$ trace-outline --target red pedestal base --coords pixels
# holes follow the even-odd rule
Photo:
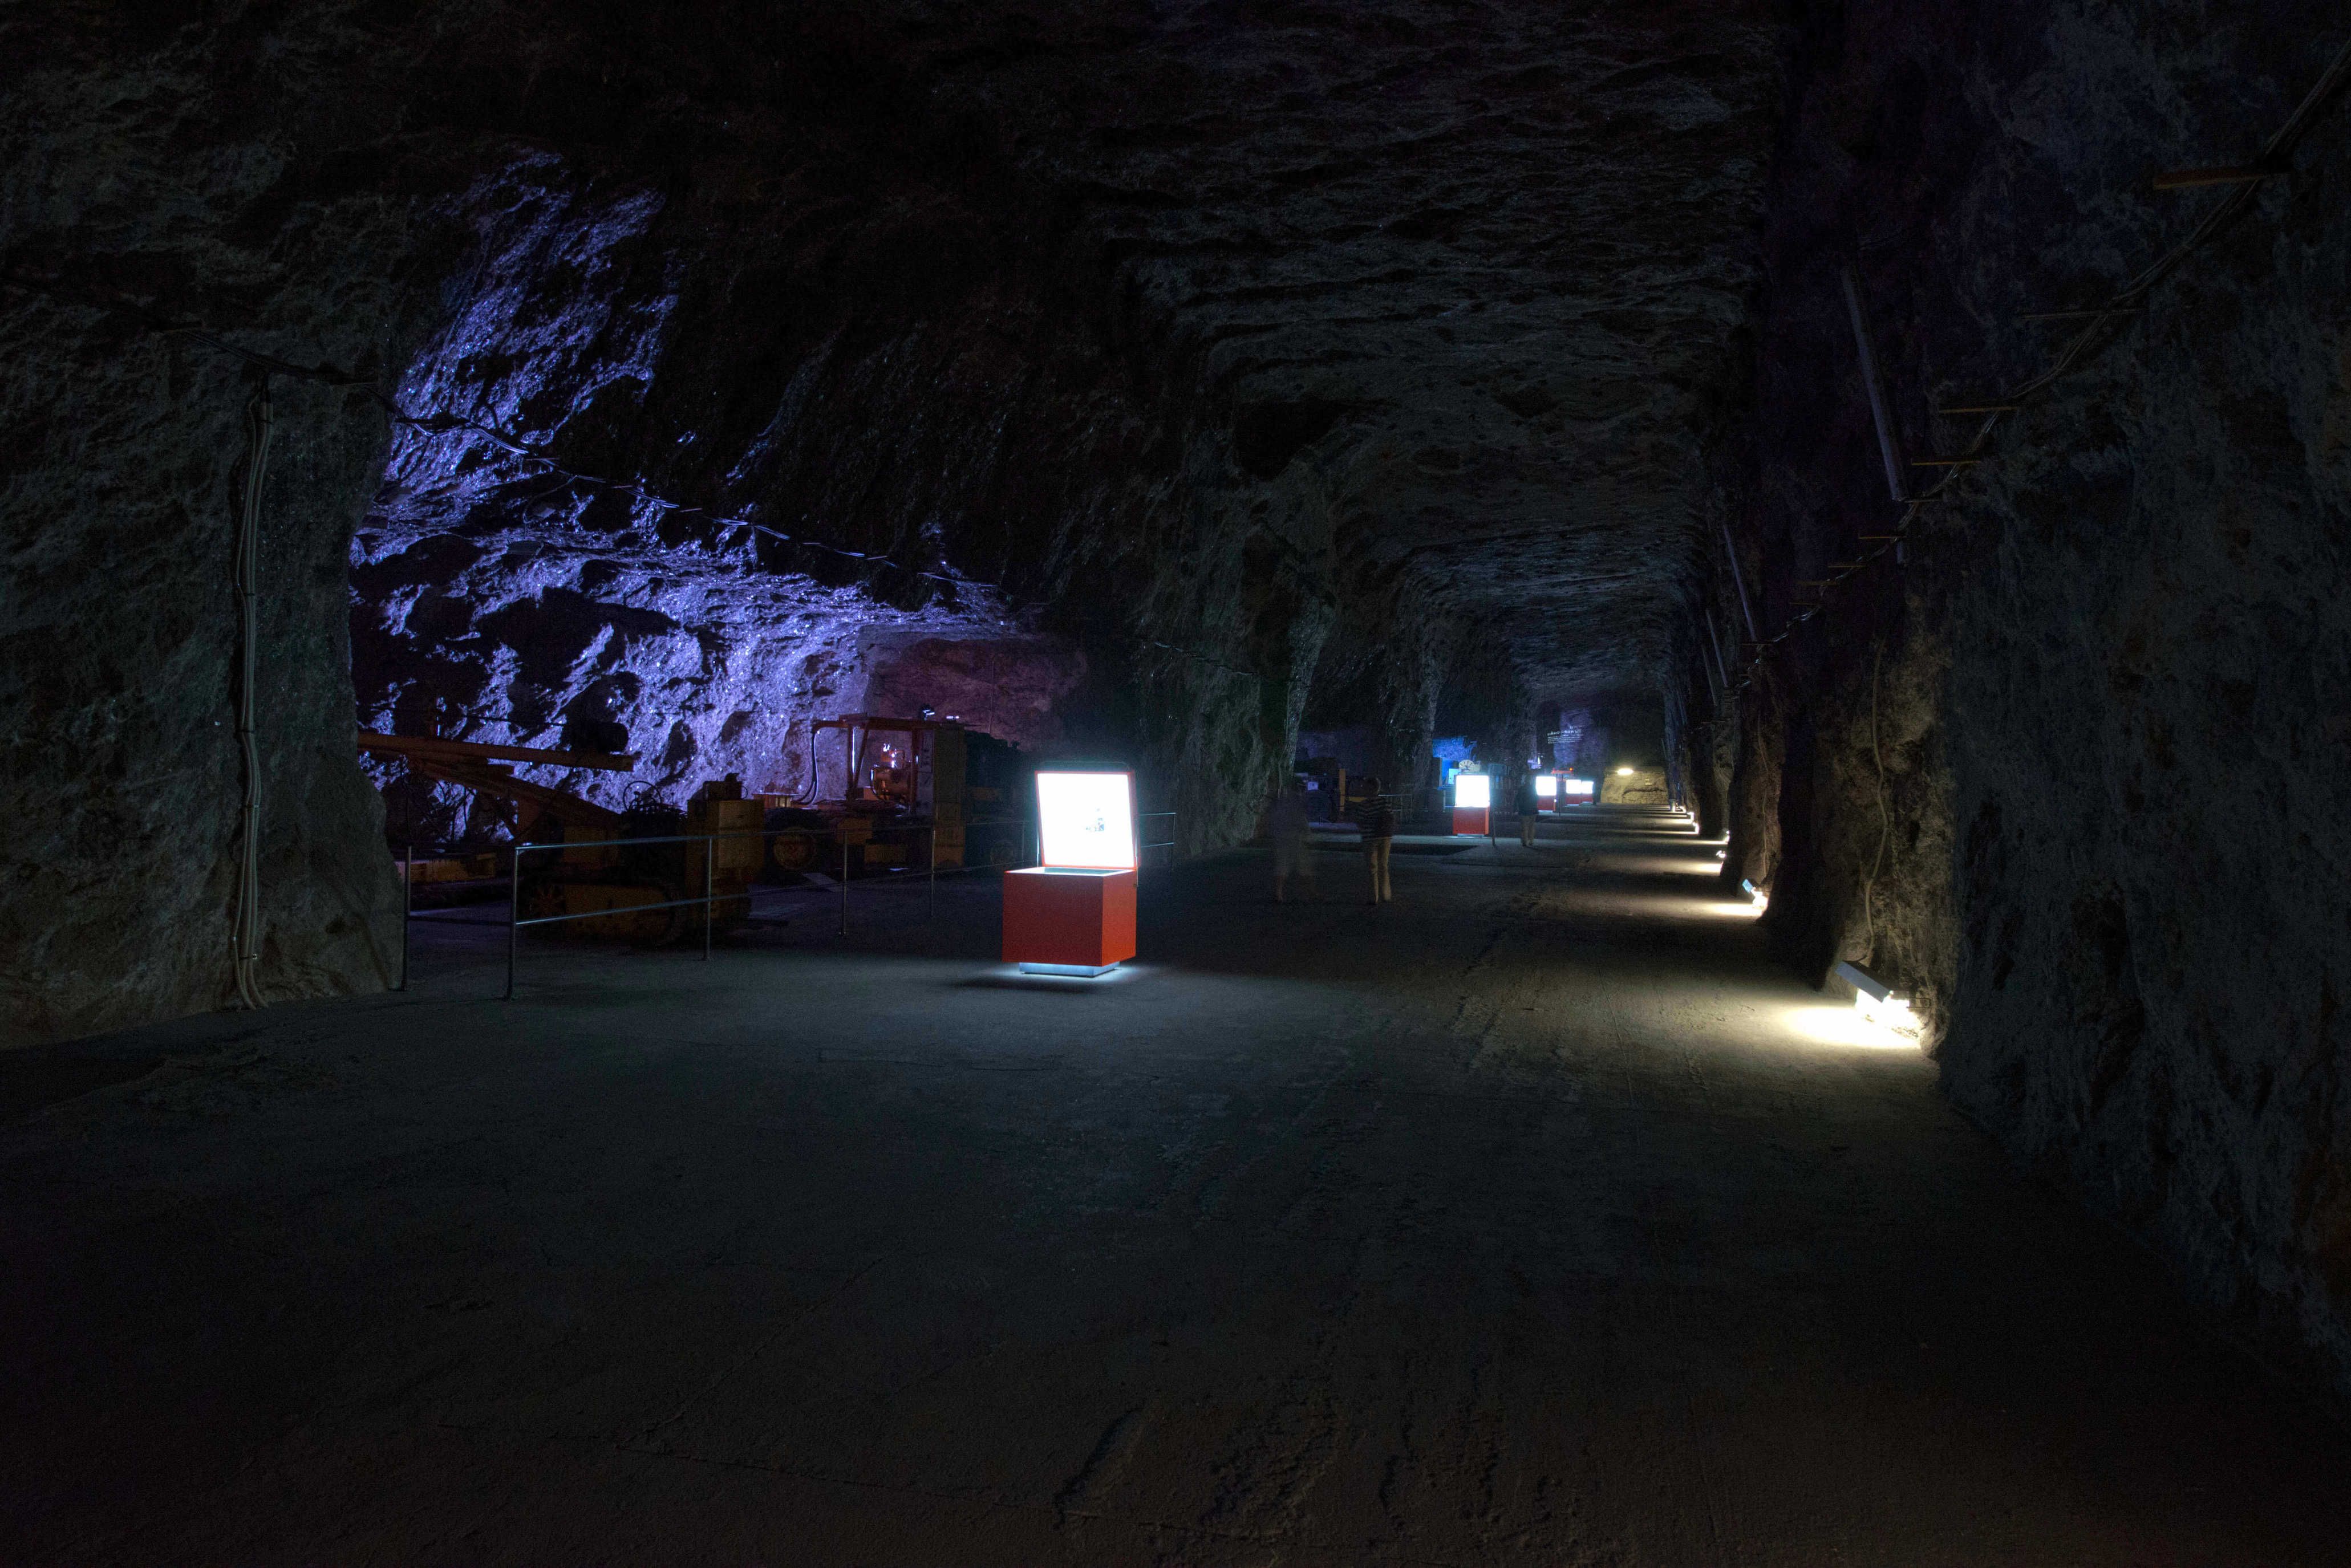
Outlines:
[[[1486,836],[1489,831],[1489,807],[1467,807],[1456,805],[1453,809],[1453,832],[1454,836]]]
[[[1029,970],[1096,974],[1136,955],[1136,874],[1133,869],[1104,871],[1034,867],[1008,871],[1003,877],[1003,957]]]

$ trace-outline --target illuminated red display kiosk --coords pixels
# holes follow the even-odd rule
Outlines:
[[[1136,955],[1136,846],[1132,774],[1121,771],[1040,771],[1037,777],[1041,865],[1006,872],[1003,886],[1003,957],[1029,973],[1098,976]]]
[[[1552,815],[1558,812],[1560,805],[1559,776],[1552,772],[1535,774],[1534,783],[1539,815]]]
[[[1463,773],[1455,776],[1452,812],[1452,831],[1455,836],[1486,836],[1489,834],[1492,779],[1489,774]]]

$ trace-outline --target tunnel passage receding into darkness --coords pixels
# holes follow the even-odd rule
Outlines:
[[[1753,275],[1750,216],[1778,88],[1772,33],[1728,9],[1695,57],[1643,15],[1499,32],[1468,55],[1383,21],[1259,32],[1168,17],[1156,34],[1088,16],[1056,19],[1073,74],[1042,76],[992,47],[997,19],[975,11],[947,33],[841,7],[761,17],[726,5],[635,18],[528,5],[423,26],[341,13],[197,33],[172,47],[123,20],[62,19],[19,40],[53,67],[13,100],[30,123],[63,126],[11,261],[13,320],[33,354],[114,366],[70,395],[148,411],[79,423],[173,452],[213,488],[235,483],[236,376],[267,369],[141,327],[244,325],[287,395],[262,529],[310,597],[262,641],[262,855],[282,896],[262,912],[264,989],[281,995],[381,984],[390,942],[381,868],[327,865],[369,837],[363,782],[339,760],[344,713],[503,744],[622,730],[664,789],[789,765],[792,724],[826,701],[891,684],[900,644],[1001,645],[1037,743],[1139,759],[1194,852],[1244,836],[1291,746],[1327,639],[1339,634],[1372,681],[1392,774],[1424,779],[1438,686],[1516,732],[1530,693],[1656,681],[1672,658],[1674,600],[1708,494],[1703,430],[1739,399],[1736,357],[1719,353]],[[192,872],[150,917],[171,957],[129,993],[91,979],[37,987],[34,1039],[205,1004],[218,970],[193,927],[225,894]],[[263,78],[191,83],[187,125],[89,126],[79,99],[184,49],[225,62],[268,37],[283,51]],[[218,646],[196,549],[151,586],[174,603],[124,625],[202,625],[196,648]],[[1269,122],[1283,157],[1267,167],[1259,128],[1184,105],[1258,106],[1267,67],[1313,81]],[[139,214],[165,190],[239,262],[141,231]],[[1334,145],[1381,146],[1402,117],[1423,127],[1423,165],[1330,162]],[[1639,179],[1554,189],[1541,172],[1639,147]],[[394,802],[404,831],[459,831],[474,819],[448,793]],[[1444,130],[1468,90],[1520,104],[1518,130]],[[184,698],[157,688],[155,735],[210,728],[197,670]],[[213,823],[225,756],[154,816]],[[349,560],[350,625],[319,622],[325,562]],[[1719,198],[1664,215],[1651,192],[1707,179]],[[1555,251],[1559,234],[1608,234],[1604,268]],[[1117,84],[1068,123],[1058,79]],[[139,172],[106,191],[59,172],[128,160]],[[1669,92],[1627,55],[1687,58]],[[78,852],[69,826],[26,864],[59,867]],[[350,805],[331,832],[296,826],[339,791]],[[373,115],[394,103],[409,130],[393,158]],[[203,535],[216,507],[133,533]],[[109,699],[72,680],[44,713]],[[38,505],[71,509],[68,457]],[[271,115],[238,121],[229,106],[274,92]],[[73,258],[141,254],[144,273]],[[1465,200],[1464,176],[1517,194]],[[69,790],[37,815],[78,820]],[[1559,116],[1562,92],[1606,117]],[[1507,617],[1508,654],[1478,634]]]
[[[653,7],[494,0],[473,6],[22,7],[0,20],[0,638],[9,833],[0,836],[0,1054],[42,1084],[99,1085],[221,1010],[381,1007],[416,935],[395,845],[512,856],[521,815],[367,743],[442,738],[605,817],[740,790],[747,818],[852,794],[818,722],[856,712],[949,719],[1039,760],[1122,766],[1168,836],[1170,903],[1213,921],[1268,837],[1286,874],[1371,875],[1355,835],[1395,813],[1405,877],[1617,1007],[1573,944],[1735,955],[1713,978],[1907,1010],[1921,1076],[2011,1160],[2153,1261],[2203,1327],[2335,1416],[2351,1407],[2351,1057],[2341,891],[2351,860],[2339,692],[2351,687],[2343,544],[2351,513],[2351,36],[2318,0],[2137,16],[2079,1],[1981,0],[1868,15],[1812,0],[1458,5],[700,1]],[[1440,1037],[1498,1106],[1537,1085],[1572,1113],[1606,1053],[1543,1063],[1499,1021],[1474,950],[1457,977],[1328,982],[1334,1052],[1356,1012],[1421,1032],[1422,983],[1452,997]],[[1172,1417],[1144,1395],[1107,1415],[1043,1501],[1063,1530]],[[1590,784],[1605,840],[1511,835],[1529,768]],[[1467,763],[1496,774],[1492,837],[1454,834],[1440,780]],[[1335,802],[1297,839],[1280,791],[1342,772],[1387,798]],[[1201,1507],[1204,1531],[1299,1543],[1296,1518]],[[217,1090],[224,1105],[313,1084],[259,1066]],[[1308,1051],[1292,1081],[1356,1094]],[[1305,1466],[1332,1435],[1267,1443]]]

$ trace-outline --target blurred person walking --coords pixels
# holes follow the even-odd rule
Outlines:
[[[1294,777],[1278,787],[1268,815],[1268,829],[1274,855],[1274,896],[1277,902],[1287,902],[1288,885],[1293,877],[1300,882],[1301,897],[1320,900],[1313,865],[1308,801],[1303,785]]]
[[[1362,832],[1370,884],[1370,903],[1377,905],[1392,901],[1390,867],[1393,841],[1398,828],[1398,814],[1392,798],[1380,793],[1380,780],[1367,777],[1364,782],[1367,794],[1351,815]]]
[[[1535,774],[1531,771],[1522,774],[1516,793],[1520,836],[1522,846],[1531,849],[1536,846],[1536,832],[1539,817],[1539,797],[1537,793]]]

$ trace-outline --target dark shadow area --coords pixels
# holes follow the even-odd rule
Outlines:
[[[799,1563],[1761,1563],[2334,1564],[2351,1522],[2350,1448],[2194,1321],[2141,1252],[2043,1196],[1938,1097],[1930,1062],[1770,963],[1748,908],[1721,904],[1707,846],[1633,820],[1524,852],[1515,841],[1399,867],[1395,905],[1273,905],[1265,855],[1238,851],[1145,880],[1142,959],[1111,983],[1009,976],[995,954],[995,888],[973,878],[924,898],[852,889],[852,935],[739,931],[701,956],[546,940],[527,953],[523,1000],[504,1004],[498,933],[434,928],[406,996],[297,1006],[137,1037],[154,1072],[14,1119],[0,1143],[0,1322],[16,1355],[0,1452],[13,1480],[0,1556],[21,1561],[429,1560],[455,1538],[486,1562],[756,1558]]]
[[[73,1045],[37,1047],[0,1055],[0,1116],[15,1116],[99,1089],[140,1079],[162,1064],[164,1058],[155,1054],[92,1057]]]

